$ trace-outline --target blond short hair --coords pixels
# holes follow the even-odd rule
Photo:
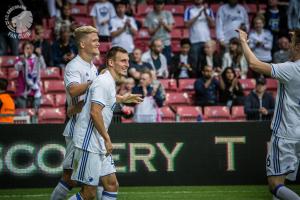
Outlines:
[[[97,33],[98,35],[98,30],[92,26],[82,26],[77,28],[76,28],[74,32],[74,35],[77,46],[79,47],[80,42],[82,39],[83,38],[87,35],[91,33]]]

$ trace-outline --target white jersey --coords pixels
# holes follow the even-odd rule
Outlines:
[[[273,131],[273,135],[284,138],[289,139],[300,140],[300,60],[294,62],[287,62],[279,64],[271,64],[272,69],[271,76],[275,78],[279,81],[279,85],[277,93],[275,109],[271,127]]]
[[[239,4],[234,7],[231,7],[227,4],[225,4],[220,7],[217,12],[216,29],[217,38],[219,41],[223,41],[227,44],[231,38],[239,36],[235,30],[238,29],[243,23],[246,27],[247,31],[249,30],[249,23],[248,14],[244,7],[240,5]]]
[[[97,76],[97,69],[93,63],[88,63],[82,59],[78,54],[76,57],[69,62],[66,66],[65,72],[64,75],[64,85],[65,83],[67,102],[68,106],[77,104],[78,102],[79,101],[84,99],[84,95],[83,95],[79,97],[71,98],[71,97],[67,89],[70,85],[75,83],[79,84],[88,82],[89,81],[93,81]],[[73,134],[75,123],[77,119],[77,115],[73,115],[70,119],[67,124],[63,133],[64,137],[65,136],[73,137]]]
[[[92,8],[90,14],[90,16],[95,17],[97,22],[96,25],[100,36],[110,36],[109,27],[109,23],[104,24],[106,25],[101,25],[102,22],[108,20],[109,20],[116,15],[115,9],[112,3],[108,2],[97,2]]]
[[[133,51],[134,47],[133,36],[130,31],[128,27],[127,30],[123,32],[119,35],[115,37],[112,38],[112,46],[119,46],[125,49],[129,53],[131,53]],[[135,21],[134,18],[124,15],[123,19],[117,16],[113,17],[110,21],[110,32],[114,32],[121,28],[123,28],[128,18],[130,21],[131,27],[136,30],[137,30],[137,26]]]
[[[259,35],[256,31],[251,31],[249,35],[249,45],[253,52],[259,60],[266,62],[270,62],[272,59],[271,51],[273,44],[273,37],[272,33],[268,30],[264,29]],[[262,44],[261,46],[256,46],[256,45],[258,42]]]
[[[102,112],[104,123],[105,129],[108,130],[110,124],[113,116],[113,112],[116,104],[116,87],[115,82],[109,71],[106,71],[105,73],[98,76],[93,82],[87,92],[85,100],[85,104],[80,114],[79,113],[78,121],[75,125],[74,135],[73,140],[75,147],[91,152],[101,154],[105,154],[106,150],[104,140],[100,134],[94,126],[90,114],[91,107],[91,103],[95,103],[104,106]]]
[[[200,16],[197,19],[192,25],[189,29],[189,38],[191,42],[192,43],[205,42],[211,39],[210,34],[210,30],[208,25],[208,21],[206,18],[205,14],[202,12]],[[190,20],[196,16],[204,9],[205,9],[204,6],[199,7],[195,6],[191,6],[185,10],[184,16],[184,20],[185,22]],[[213,20],[214,18],[213,11],[210,9],[206,9],[205,11],[209,17],[210,16]]]

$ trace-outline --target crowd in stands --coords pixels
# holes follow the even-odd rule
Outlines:
[[[43,13],[39,10],[33,10],[33,24],[30,29],[31,33],[27,38],[12,38],[7,36],[8,30],[5,24],[1,22],[0,45],[0,78],[8,80],[8,87],[2,86],[0,94],[9,92],[14,99],[17,115],[21,111],[33,116],[38,116],[40,122],[64,122],[66,113],[64,88],[62,79],[65,65],[76,56],[77,50],[73,36],[73,30],[80,25],[92,25],[98,28],[101,54],[94,62],[100,72],[105,66],[105,53],[111,46],[121,46],[130,53],[128,76],[118,87],[118,93],[124,95],[130,93],[141,94],[144,98],[144,102],[137,106],[127,104],[123,107],[127,114],[122,120],[139,122],[244,120],[268,120],[272,118],[277,85],[276,81],[251,71],[244,56],[236,30],[241,28],[249,33],[249,46],[260,60],[270,63],[285,62],[289,60],[290,37],[289,31],[300,28],[300,3],[296,0],[285,1],[271,0],[266,2],[229,0],[225,1],[187,0],[153,0],[149,1],[123,0],[47,0],[42,7],[48,7],[48,12]],[[1,10],[1,16],[5,14],[11,4],[7,3]],[[35,0],[27,0],[23,4],[34,4]],[[5,105],[0,98],[0,109]],[[52,115],[48,118],[44,115]]]

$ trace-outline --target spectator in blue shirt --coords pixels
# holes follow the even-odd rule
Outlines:
[[[215,78],[214,74],[213,67],[207,65],[202,68],[202,77],[198,79],[195,81],[194,86],[196,94],[196,103],[199,107],[200,106],[216,105],[219,103],[218,100],[218,94],[220,87],[219,81]]]

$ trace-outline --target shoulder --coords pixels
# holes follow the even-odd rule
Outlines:
[[[246,11],[245,7],[239,4],[237,4],[236,7],[237,10],[242,10],[240,11],[246,12]]]
[[[72,71],[80,71],[80,67],[78,67],[80,64],[78,60],[77,61],[77,57],[73,58],[69,63],[67,63],[65,70],[65,72]]]

